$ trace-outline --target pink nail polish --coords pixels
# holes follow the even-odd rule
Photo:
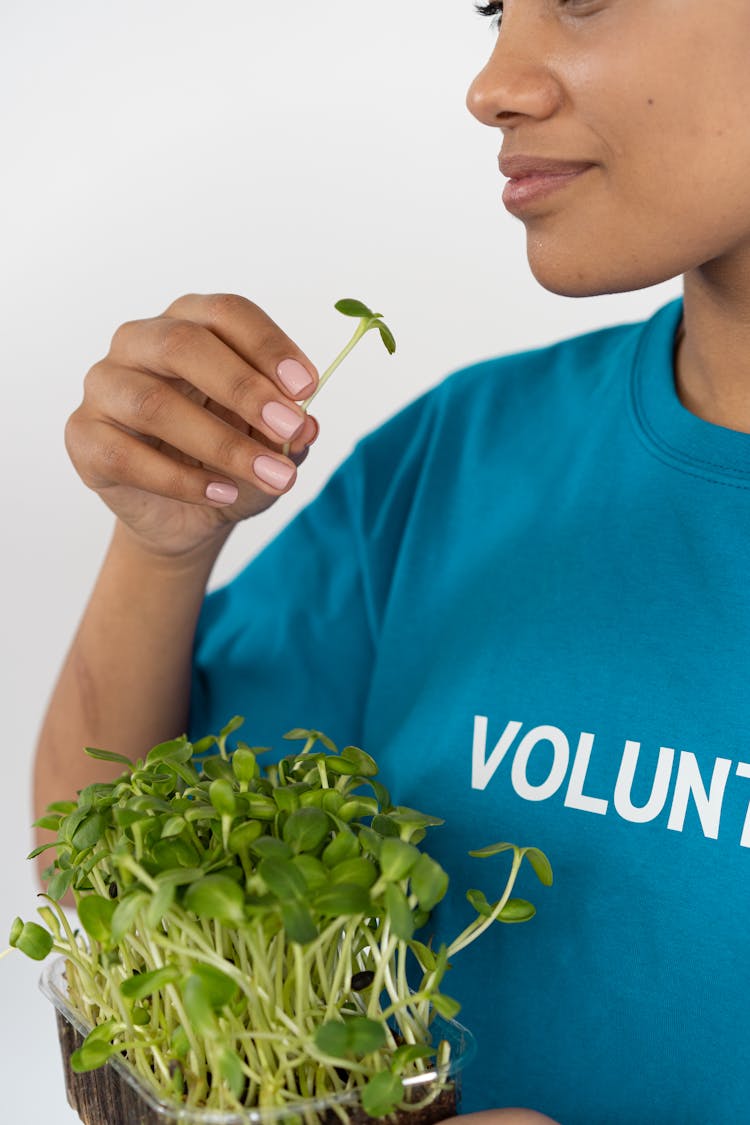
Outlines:
[[[315,382],[308,371],[299,361],[290,358],[280,362],[277,368],[277,376],[293,398],[302,397],[302,392],[308,389],[311,393]]]
[[[265,456],[260,456],[254,459],[253,466],[255,473],[261,480],[275,488],[282,489],[286,487],[294,474],[295,469],[271,457]]]
[[[236,485],[218,482],[213,482],[208,485],[205,492],[206,498],[218,503],[225,504],[230,504],[236,501],[238,494],[238,489]]]
[[[304,423],[304,416],[301,417],[288,407],[279,402],[267,402],[261,412],[261,416],[268,426],[279,436],[285,440],[290,439],[301,427]]]

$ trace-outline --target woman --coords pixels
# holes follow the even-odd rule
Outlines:
[[[591,1122],[728,1123],[746,1118],[745,1000],[750,982],[739,936],[750,922],[745,885],[750,842],[745,659],[750,630],[746,569],[750,499],[750,410],[743,390],[750,347],[750,130],[750,19],[745,0],[707,7],[692,0],[507,0],[482,9],[501,21],[493,55],[469,89],[468,108],[501,136],[506,205],[526,225],[530,268],[544,288],[573,297],[637,289],[683,274],[685,295],[642,324],[622,325],[457,372],[361,442],[316,500],[227,588],[203,600],[210,569],[235,523],[264,509],[291,487],[318,426],[298,409],[319,376],[310,360],[261,310],[236,295],[180,297],[162,316],[120,327],[108,355],[88,372],[83,403],[70,419],[66,441],[76,468],[117,515],[112,544],[52,700],[37,752],[36,797],[39,809],[102,773],[78,752],[92,742],[132,754],[184,728],[198,737],[240,709],[256,742],[271,743],[292,725],[312,726],[372,750],[400,801],[446,816],[433,849],[454,878],[437,926],[453,934],[464,916],[461,887],[493,888],[491,864],[466,858],[467,849],[501,838],[540,845],[554,862],[555,887],[543,891],[528,873],[518,889],[539,907],[529,926],[494,928],[466,965],[456,956],[450,983],[481,1043],[479,1061],[466,1076],[465,1109],[526,1105],[535,1110],[495,1110],[491,1120]]]

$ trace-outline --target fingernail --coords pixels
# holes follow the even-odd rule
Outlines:
[[[277,368],[277,375],[292,397],[297,398],[308,388],[312,391],[314,384],[312,377],[305,367],[297,360],[289,358],[280,362]]]
[[[236,501],[238,494],[238,489],[236,485],[218,482],[213,482],[208,485],[205,492],[206,498],[218,503],[225,504],[230,504]]]
[[[301,417],[288,407],[279,402],[267,402],[260,413],[266,423],[277,435],[286,440],[292,437],[304,425],[304,416]]]
[[[275,459],[267,456],[260,456],[255,459],[253,466],[256,475],[266,483],[281,490],[286,487],[294,474],[294,468],[286,465]]]

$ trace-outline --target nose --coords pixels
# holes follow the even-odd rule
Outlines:
[[[551,61],[554,57],[554,51],[546,40],[540,22],[528,18],[522,21],[519,8],[512,9],[506,2],[502,26],[494,49],[486,64],[473,80],[466,94],[466,107],[481,123],[496,127],[510,127],[525,118],[543,119],[552,115],[564,100],[564,93]]]

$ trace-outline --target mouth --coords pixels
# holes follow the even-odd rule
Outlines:
[[[503,191],[502,199],[506,208],[513,213],[518,213],[534,202],[570,185],[579,179],[595,166],[592,164],[570,167],[565,171],[536,171],[509,179]]]

